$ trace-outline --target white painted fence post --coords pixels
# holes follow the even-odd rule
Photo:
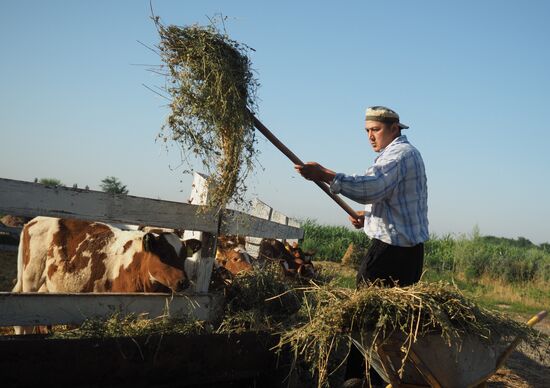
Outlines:
[[[250,214],[261,219],[270,220],[273,209],[269,206],[257,198],[255,198],[253,202],[252,209]],[[258,258],[260,245],[262,238],[254,237],[248,237],[248,235],[245,239],[246,243],[246,251],[252,256]]]
[[[216,237],[214,234],[197,231],[186,231],[184,233],[184,239],[196,238],[202,242],[202,249],[186,260],[185,267],[186,272],[192,281],[194,285],[193,291],[197,293],[207,293],[209,286],[211,274],[216,252]],[[192,187],[189,203],[196,205],[206,205],[208,200],[208,193],[207,176],[195,172]]]
[[[301,226],[300,222],[292,218],[288,218],[288,220],[287,225],[290,226],[298,228],[302,227]],[[294,242],[298,243],[300,241],[297,239],[287,239],[286,241],[290,244],[294,243]]]

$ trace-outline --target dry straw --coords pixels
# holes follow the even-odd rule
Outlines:
[[[185,157],[183,162],[188,164],[189,170],[193,170],[190,159],[198,159],[209,174],[212,185],[211,205],[224,206],[231,200],[237,203],[244,203],[245,179],[252,168],[256,153],[253,120],[253,113],[256,109],[256,91],[259,85],[254,76],[248,54],[251,49],[247,46],[229,38],[227,34],[218,28],[219,20],[213,18],[208,26],[191,25],[183,27],[172,25],[164,26],[157,17],[153,17],[160,37],[158,51],[163,62],[162,71],[167,80],[165,90],[170,96],[170,113],[161,133],[161,137],[166,141],[173,140],[181,144]]]
[[[119,313],[114,313],[106,319],[88,319],[78,328],[67,329],[63,330],[63,327],[56,327],[54,333],[48,338],[57,339],[104,338],[131,337],[176,334],[195,334],[206,333],[208,330],[208,325],[201,321],[186,319],[175,319],[169,315],[165,315],[151,319],[144,314],[140,315],[135,314],[123,315]]]
[[[339,288],[328,285],[320,287],[313,287],[305,291],[307,303],[304,303],[302,325],[290,328],[282,334],[278,349],[291,348],[296,358],[306,360],[317,375],[319,387],[326,386],[331,372],[331,357],[339,349],[349,349],[353,342],[352,333],[368,334],[367,351],[372,352],[377,341],[383,342],[396,333],[405,337],[402,347],[404,351],[401,368],[403,368],[411,345],[421,336],[434,332],[440,334],[449,346],[460,346],[462,338],[466,335],[477,337],[481,342],[494,343],[502,340],[509,341],[517,336],[522,336],[533,349],[539,351],[550,343],[548,338],[523,324],[518,323],[498,313],[484,309],[462,295],[457,288],[446,283],[421,283],[403,288],[395,287],[391,288],[372,285],[355,290]]]

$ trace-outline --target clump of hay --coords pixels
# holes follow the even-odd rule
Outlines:
[[[223,318],[217,332],[267,331],[275,333],[291,325],[296,317],[296,313],[301,307],[302,296],[300,290],[294,287],[298,284],[285,277],[278,264],[267,262],[264,268],[259,268],[252,272],[241,273],[236,276],[231,284],[226,290],[226,304]]]
[[[129,314],[125,316],[119,313],[114,313],[109,318],[95,319],[88,319],[79,327],[72,329],[55,331],[49,338],[55,339],[90,338],[96,338],[131,337],[174,334],[199,334],[208,332],[210,330],[204,322],[186,319],[176,319],[167,315],[151,319],[144,315]]]
[[[161,133],[165,141],[174,140],[180,144],[185,154],[184,162],[190,164],[189,157],[199,159],[209,174],[212,185],[211,205],[224,206],[231,200],[237,203],[244,202],[245,185],[244,180],[253,167],[253,162],[256,155],[253,113],[256,109],[256,92],[259,84],[254,75],[248,55],[251,49],[247,46],[229,38],[227,34],[219,30],[214,19],[209,26],[194,25],[182,27],[174,25],[164,26],[157,17],[153,17],[160,37],[158,51],[164,64],[162,68],[167,79],[165,90],[170,96],[170,113]]]
[[[418,337],[434,332],[440,334],[449,346],[454,345],[460,346],[460,336],[471,335],[482,341],[493,343],[502,339],[509,339],[521,335],[534,350],[543,340],[538,332],[497,313],[481,308],[463,296],[455,287],[443,282],[433,283],[422,283],[402,288],[396,287],[390,288],[371,285],[356,290],[337,288],[331,286],[315,287],[305,291],[307,301],[303,324],[290,328],[282,334],[278,349],[290,348],[298,359],[305,360],[318,375],[318,387],[325,386],[332,371],[329,366],[331,355],[343,347],[349,349],[353,342],[352,333],[372,333],[369,352],[375,347],[375,341],[385,341],[395,333],[402,333],[405,338],[403,345],[405,355],[402,361],[402,369],[407,358],[410,347]],[[547,337],[544,341],[549,342]]]

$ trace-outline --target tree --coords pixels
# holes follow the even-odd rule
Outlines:
[[[539,246],[540,248],[546,252],[550,253],[550,243],[546,242],[545,243],[541,243]]]
[[[533,247],[534,245],[530,240],[524,237],[518,237],[517,240],[517,245],[522,248],[524,248]]]
[[[38,183],[49,186],[63,186],[63,184],[59,179],[53,178],[41,178],[38,182]]]
[[[117,178],[113,176],[108,176],[102,180],[100,186],[103,191],[108,193],[117,194],[128,194],[127,186],[122,184],[122,182]]]

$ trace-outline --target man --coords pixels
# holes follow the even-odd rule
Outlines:
[[[328,183],[333,193],[343,195],[355,201],[366,205],[364,211],[358,211],[359,218],[350,217],[351,223],[357,228],[363,228],[371,240],[371,245],[358,271],[357,278],[357,285],[379,279],[389,286],[397,285],[404,286],[411,285],[419,280],[422,272],[424,249],[423,243],[428,239],[427,200],[427,182],[423,160],[418,150],[410,144],[405,136],[400,131],[409,127],[400,122],[399,115],[394,111],[384,106],[375,106],[367,109],[366,113],[365,128],[373,150],[379,154],[372,165],[365,174],[360,176],[337,173],[314,162],[309,162],[303,165],[296,165],[295,169],[306,179]],[[352,353],[348,362],[347,378],[359,377],[361,364],[357,365],[357,354]]]

